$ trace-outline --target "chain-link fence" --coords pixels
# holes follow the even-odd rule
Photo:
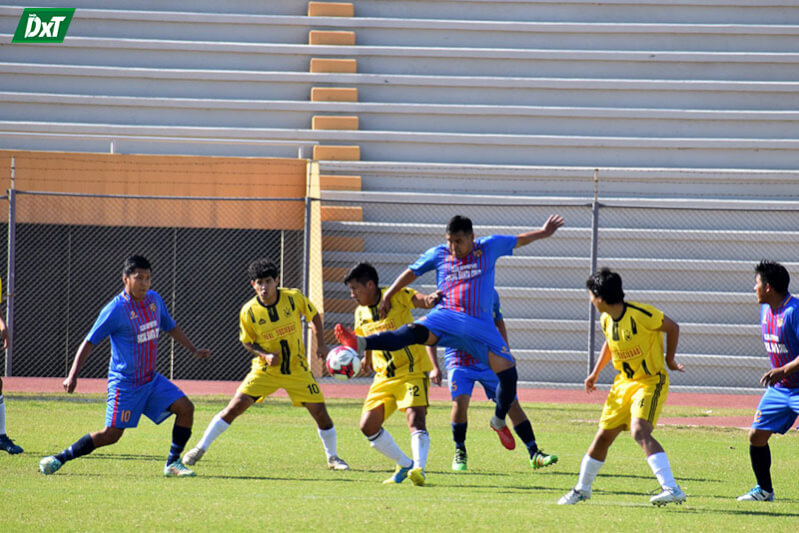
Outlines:
[[[462,214],[474,220],[476,237],[494,234],[518,234],[539,227],[550,213],[560,213],[567,224],[552,237],[515,250],[513,255],[497,261],[496,281],[512,350],[517,360],[521,380],[531,383],[580,387],[604,340],[596,321],[592,357],[589,325],[592,315],[585,282],[594,267],[608,266],[623,276],[627,300],[654,304],[682,326],[677,359],[685,364],[688,371],[672,375],[673,386],[707,389],[754,388],[768,364],[759,334],[759,309],[753,293],[755,263],[764,258],[779,260],[792,272],[799,274],[799,208],[776,204],[700,201],[668,203],[610,199],[597,204],[595,222],[592,203],[574,199],[504,199],[496,203],[467,204],[453,196],[436,202],[393,201],[322,201],[323,207],[350,208],[349,220],[323,222],[325,282],[326,322],[352,325],[354,305],[342,280],[347,269],[363,260],[376,266],[383,286],[387,286],[424,251],[445,241],[445,226],[451,215]],[[422,293],[435,290],[435,274],[427,273],[412,285]],[[599,381],[608,384],[615,375],[609,365]]]
[[[121,269],[125,258],[135,253],[147,257],[153,266],[152,288],[161,295],[174,318],[196,346],[212,349],[212,360],[196,360],[180,345],[163,336],[159,345],[157,370],[167,376],[183,379],[239,380],[247,372],[251,357],[238,342],[238,314],[242,305],[254,295],[247,273],[248,263],[260,257],[270,257],[280,268],[283,285],[302,288],[305,283],[305,199],[275,199],[103,196],[15,192],[16,224],[13,302],[13,359],[5,359],[13,376],[65,376],[76,352],[103,306],[122,289]],[[105,339],[94,351],[81,371],[81,377],[106,377],[110,342]]]

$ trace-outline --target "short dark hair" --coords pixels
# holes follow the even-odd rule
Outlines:
[[[622,303],[624,299],[624,292],[622,288],[622,280],[620,275],[605,267],[594,273],[587,279],[586,284],[587,289],[596,297],[601,297],[604,302],[610,305]]]
[[[278,270],[274,263],[270,260],[265,258],[261,258],[250,263],[248,267],[248,274],[251,281],[255,281],[259,279],[271,277],[277,280],[278,276]]]
[[[453,234],[458,232],[462,232],[466,234],[470,234],[473,233],[473,229],[472,222],[469,218],[461,215],[454,215],[450,220],[447,226],[446,232],[449,234]]]
[[[133,255],[126,258],[123,264],[123,273],[125,276],[129,276],[133,274],[136,269],[152,270],[150,262],[144,257],[140,255]]]
[[[347,284],[351,281],[355,281],[365,286],[368,281],[373,281],[375,285],[378,285],[379,281],[377,270],[370,263],[362,262],[351,268],[345,276],[344,283]]]
[[[790,276],[786,268],[778,262],[767,260],[761,260],[759,264],[755,266],[755,273],[759,275],[762,282],[771,286],[773,290],[780,294],[787,294],[790,282]]]

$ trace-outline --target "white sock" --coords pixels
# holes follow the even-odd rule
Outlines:
[[[216,438],[217,438],[230,427],[230,424],[223,420],[219,414],[216,414],[206,429],[200,441],[198,442],[197,447],[207,451],[210,446]]]
[[[499,418],[495,415],[492,415],[492,417],[490,420],[490,426],[496,430],[500,430],[506,426],[506,424],[505,420]]]
[[[367,437],[370,443],[370,446],[385,456],[403,467],[409,467],[413,465],[413,461],[400,449],[389,432],[382,428],[377,434]]]
[[[647,457],[647,462],[655,475],[658,481],[663,488],[675,488],[677,485],[672,473],[670,466],[670,464],[665,452],[658,452]]]
[[[604,464],[604,461],[599,461],[586,454],[582,459],[578,481],[574,489],[580,491],[587,490],[591,490],[593,482],[599,471]]]
[[[317,431],[325,449],[326,456],[329,458],[337,455],[337,435],[335,426],[324,430],[317,428]]]
[[[6,434],[5,419],[5,411],[4,396],[0,393],[0,435]]]
[[[428,432],[425,430],[418,430],[411,433],[411,445],[414,464],[414,468],[420,468],[424,469],[426,466],[427,459],[430,446],[430,438]]]

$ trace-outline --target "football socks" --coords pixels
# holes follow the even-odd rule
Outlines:
[[[88,454],[95,450],[95,446],[91,438],[90,434],[86,434],[72,445],[65,449],[54,457],[62,463],[62,464],[68,461]]]
[[[182,452],[191,435],[192,431],[191,427],[184,427],[176,424],[173,426],[172,437],[172,442],[166,464],[169,465],[180,459],[180,455]]]
[[[765,447],[760,447],[750,446],[750,458],[752,467],[757,481],[757,485],[764,491],[769,492],[773,492],[772,480],[770,475],[771,459],[770,448],[767,443]]]

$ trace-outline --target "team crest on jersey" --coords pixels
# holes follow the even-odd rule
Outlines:
[[[137,318],[137,313],[136,315],[135,311],[130,311],[130,320],[136,320]]]
[[[291,312],[287,307],[284,311],[284,312],[285,317],[289,317],[291,316]]]
[[[777,318],[776,325],[777,323],[777,328],[781,328],[783,325],[783,318],[784,317],[780,316]]]
[[[157,307],[155,303],[151,303],[149,307],[152,312],[156,312]]]
[[[266,323],[266,322],[262,317],[257,324],[262,325]]]
[[[480,249],[474,251],[474,255],[477,259],[478,258],[482,256],[482,250],[478,250]]]
[[[622,332],[622,336],[623,336],[625,341],[630,341],[632,337],[631,332],[627,330],[623,330]]]

